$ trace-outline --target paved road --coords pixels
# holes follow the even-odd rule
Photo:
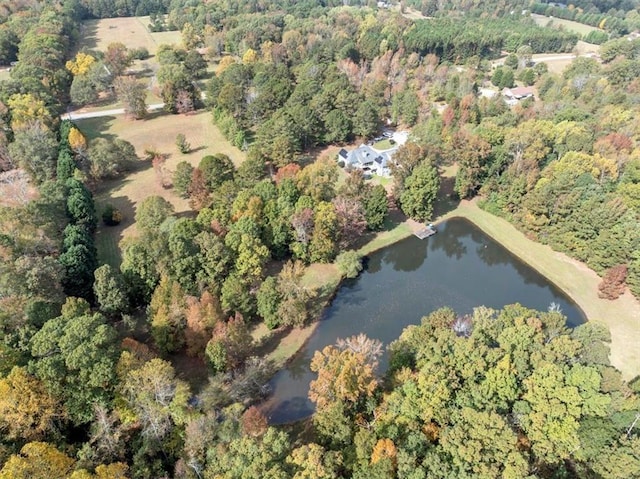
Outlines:
[[[120,115],[124,114],[124,107],[119,109],[115,109],[98,111],[80,113],[78,112],[69,112],[61,115],[61,119],[77,120],[102,117],[109,116],[113,116]],[[148,105],[147,109],[149,112],[159,110],[164,107],[164,103],[159,103],[157,104]]]

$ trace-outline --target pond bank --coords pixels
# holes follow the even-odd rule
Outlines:
[[[640,374],[640,302],[627,290],[623,296],[613,301],[605,300],[598,297],[597,292],[601,278],[592,270],[582,263],[554,250],[550,247],[531,240],[504,219],[493,215],[479,208],[476,201],[462,201],[457,207],[445,215],[439,220],[457,217],[466,218],[520,259],[539,272],[565,292],[582,310],[589,321],[599,321],[607,326],[611,334],[611,347],[610,358],[612,365],[621,371],[627,382]]]
[[[623,377],[629,381],[640,374],[640,349],[637,342],[640,337],[640,303],[628,291],[614,302],[597,297],[597,287],[601,278],[585,265],[561,253],[553,251],[550,247],[532,241],[508,222],[479,208],[476,201],[462,201],[459,205],[435,221],[436,225],[442,221],[456,217],[466,218],[521,260],[543,275],[562,290],[579,306],[590,321],[599,321],[607,326],[611,334],[610,362],[622,372]],[[284,366],[305,344],[314,332],[324,309],[330,302],[342,279],[335,265],[318,265],[310,265],[304,278],[307,286],[322,290],[315,312],[316,321],[304,328],[291,330],[282,340],[279,346],[268,355],[280,367]],[[364,257],[410,236],[416,223],[407,219],[388,231],[381,232],[357,251]]]

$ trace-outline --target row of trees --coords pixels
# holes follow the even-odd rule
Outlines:
[[[197,169],[181,162],[176,169],[174,184],[199,213],[197,219],[173,219],[171,205],[159,197],[147,198],[139,208],[135,217],[141,237],[125,245],[123,271],[140,298],[148,300],[163,273],[176,282],[189,294],[199,294],[205,289],[219,297],[223,310],[229,314],[240,313],[248,320],[256,314],[256,300],[254,292],[264,278],[264,267],[269,258],[284,259],[290,257],[306,263],[312,261],[331,262],[342,249],[348,248],[366,229],[376,230],[382,226],[387,212],[387,198],[384,187],[365,185],[361,172],[354,172],[341,188],[336,190],[337,166],[333,161],[319,161],[302,169],[294,164],[280,169],[273,180],[265,178],[264,162],[248,160],[237,171],[227,156],[219,155],[203,157]],[[283,324],[300,323],[281,318]]]
[[[7,477],[51,478],[160,477],[169,473],[178,478],[217,476],[236,478],[289,477],[517,477],[552,478],[562,471],[584,477],[624,478],[640,473],[636,420],[639,402],[637,381],[627,385],[608,363],[607,335],[600,325],[589,323],[569,331],[560,312],[535,312],[514,304],[498,311],[478,307],[471,316],[459,317],[449,309],[440,310],[424,318],[421,325],[409,327],[391,347],[390,368],[383,379],[377,371],[382,345],[361,335],[340,341],[315,353],[311,367],[318,375],[311,385],[310,396],[318,408],[313,420],[314,440],[294,440],[283,431],[267,425],[266,418],[254,407],[248,409],[238,404],[211,409],[221,394],[212,381],[197,406],[189,405],[190,387],[177,378],[171,364],[155,357],[144,345],[127,339],[118,358],[113,348],[113,332],[81,302],[67,302],[60,317],[48,322],[34,341],[33,374],[19,367],[0,380],[0,420],[8,432],[28,440],[18,454],[9,455],[0,472]],[[75,393],[85,395],[114,393],[119,399],[113,411],[97,405],[90,433],[92,446],[81,449],[78,459],[48,443],[40,442],[83,410],[73,408]],[[62,363],[69,371],[55,396],[42,386],[53,387],[46,371]],[[28,408],[14,409],[18,393],[22,400],[29,393]],[[59,401],[64,401],[75,415],[62,416]],[[66,332],[53,326],[66,320]],[[92,398],[100,405],[107,397],[99,395]],[[86,386],[101,381],[98,391]]]
[[[556,477],[560,471],[580,477],[626,477],[640,472],[640,458],[636,450],[639,438],[635,423],[639,401],[637,381],[629,387],[608,363],[607,333],[602,325],[588,323],[570,331],[565,326],[565,319],[558,311],[536,312],[514,305],[498,311],[478,307],[471,316],[459,317],[450,309],[439,310],[424,318],[421,325],[408,327],[391,347],[390,368],[384,382],[376,372],[381,344],[361,336],[342,341],[315,353],[311,367],[319,375],[311,384],[309,396],[318,406],[313,421],[320,440],[318,445],[327,461],[334,453],[330,478],[345,470],[352,477]]]

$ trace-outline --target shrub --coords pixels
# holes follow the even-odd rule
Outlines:
[[[336,264],[341,274],[347,278],[353,278],[357,277],[360,272],[363,268],[360,255],[355,251],[352,250],[343,252],[339,255],[336,260]]]
[[[181,154],[185,154],[189,153],[191,149],[191,145],[186,141],[186,138],[184,134],[180,133],[176,136],[176,145]]]
[[[116,208],[112,204],[107,204],[104,209],[102,213],[102,219],[105,225],[110,226],[115,226],[119,224],[122,220],[122,213]]]
[[[149,58],[150,56],[148,49],[144,47],[143,47],[132,49],[129,51],[129,55],[132,60],[145,60]]]
[[[625,283],[628,269],[626,264],[622,264],[613,267],[607,270],[601,282],[598,287],[598,295],[600,298],[612,300],[616,299],[624,293],[626,284]]]

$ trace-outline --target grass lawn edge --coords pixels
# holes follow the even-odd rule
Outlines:
[[[529,239],[506,220],[483,210],[478,206],[476,201],[462,201],[459,206],[442,217],[442,220],[458,217],[466,218],[521,260],[540,273],[557,286],[578,305],[589,321],[597,321],[606,325],[611,334],[610,353],[611,364],[620,370],[625,380],[630,380],[640,374],[640,349],[638,341],[640,334],[640,302],[627,290],[623,296],[613,301],[601,299],[597,294],[597,287],[601,279],[595,272],[582,263],[554,250],[550,246],[541,244]]]

